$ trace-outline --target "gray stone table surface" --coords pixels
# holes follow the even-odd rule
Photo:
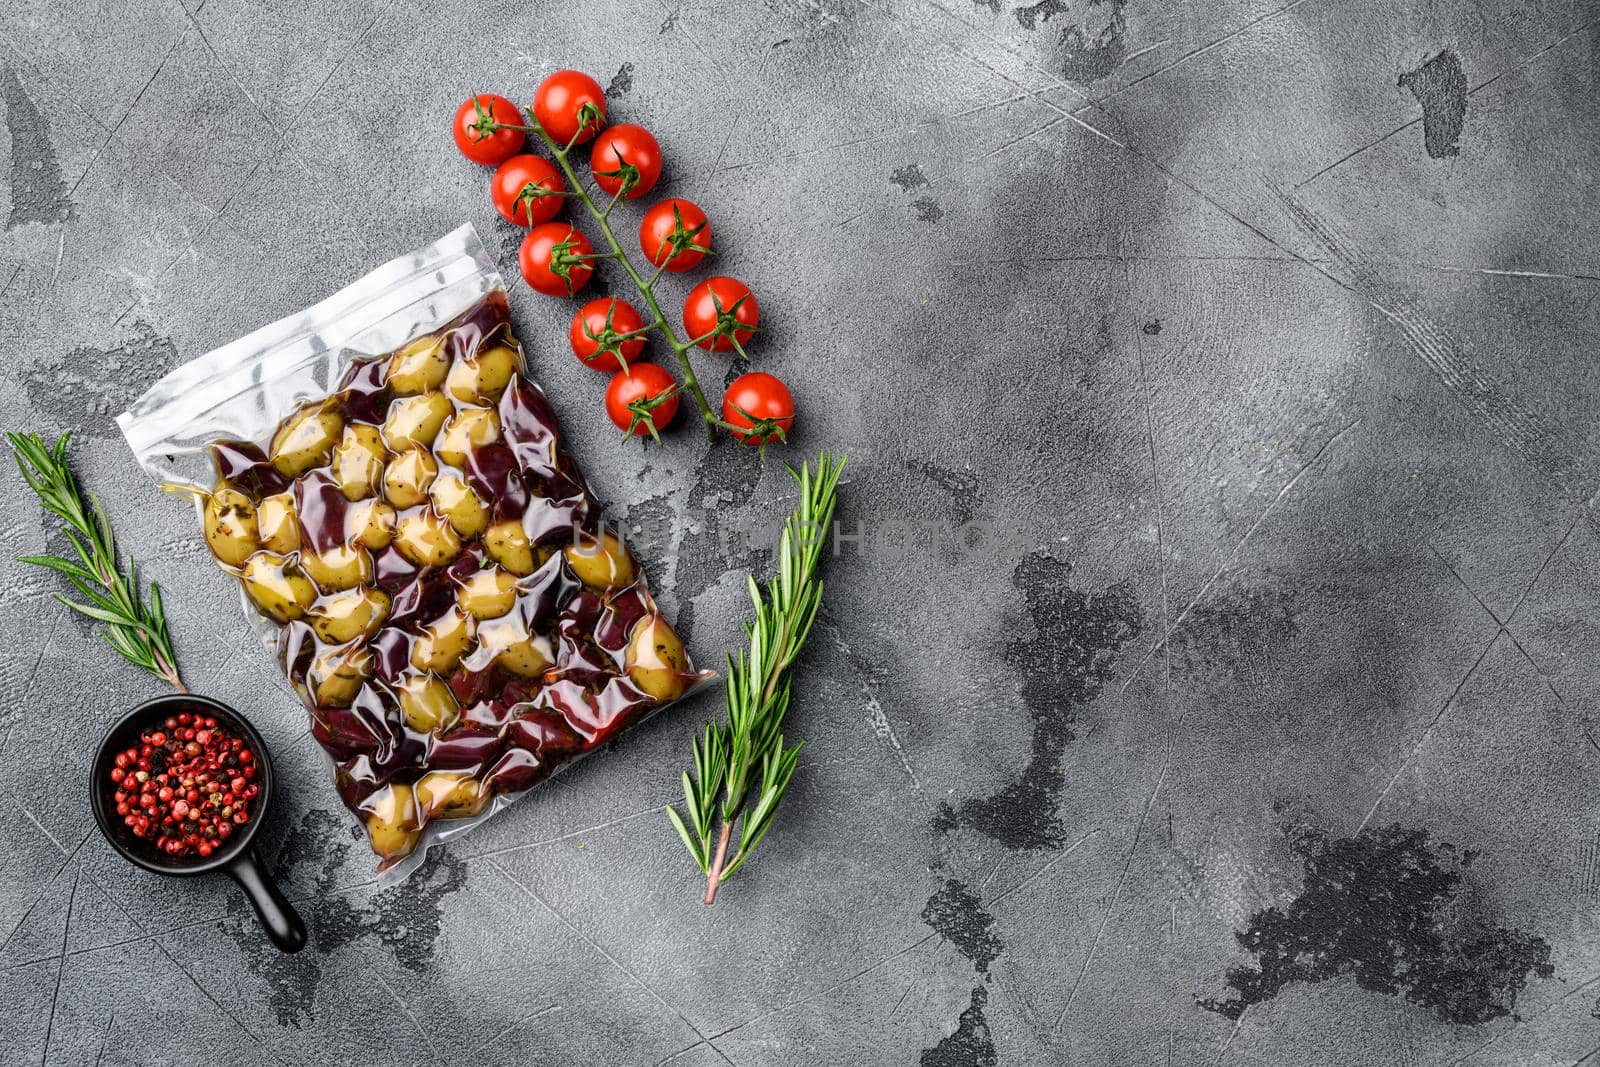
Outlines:
[[[764,0],[294,4],[283,0],[8,0],[0,6],[0,370],[0,424],[76,435],[75,460],[167,596],[187,677],[263,725],[286,784],[263,849],[310,921],[312,946],[292,959],[270,949],[228,882],[166,883],[128,868],[94,831],[84,799],[88,755],[109,717],[156,690],[50,598],[58,583],[10,558],[62,542],[14,474],[1,475],[0,1056],[6,1063],[982,1063],[1359,1064],[1574,1063],[1600,1050],[1599,515],[1599,10],[1582,0],[1221,0]],[[791,730],[808,741],[790,800],[763,850],[712,909],[665,819],[697,723],[721,707],[715,690],[655,719],[446,849],[403,884],[379,884],[292,699],[203,548],[190,511],[139,472],[110,419],[163,371],[302,306],[465,221],[476,224],[512,281],[516,325],[596,491],[638,528],[662,602],[709,664],[739,640],[744,576],[771,561],[761,541],[793,496],[778,460],[831,448],[850,454],[841,555],[827,562],[828,608],[801,666]],[[612,115],[656,130],[670,160],[667,189],[708,207],[725,269],[753,285],[770,329],[752,354],[794,387],[803,417],[789,449],[760,457],[680,431],[660,450],[623,449],[598,413],[603,381],[564,350],[570,302],[539,297],[514,280],[517,236],[489,208],[485,172],[459,159],[446,134],[450,111],[474,89],[526,99],[558,67],[587,69],[608,86]],[[732,364],[701,359],[714,388]]]

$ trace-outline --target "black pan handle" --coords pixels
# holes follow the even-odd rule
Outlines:
[[[305,926],[299,915],[264,868],[254,847],[250,847],[242,855],[227,866],[226,871],[241,888],[249,899],[263,928],[274,945],[284,953],[296,953],[305,946],[307,938]]]

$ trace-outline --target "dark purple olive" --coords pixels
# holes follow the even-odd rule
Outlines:
[[[471,450],[465,474],[469,485],[481,500],[489,503],[495,521],[519,517],[528,506],[528,497],[516,459],[504,443],[496,442]]]
[[[501,397],[499,408],[502,433],[521,469],[536,477],[542,477],[554,471],[559,443],[559,432],[555,415],[542,391],[530,382],[519,378]]]
[[[366,721],[350,708],[320,708],[312,713],[312,734],[319,744],[336,760],[346,760],[359,755],[370,755],[376,752],[379,743],[369,729]]]
[[[380,631],[373,639],[369,646],[374,656],[373,676],[386,685],[392,685],[407,671],[411,637],[402,630],[390,626]]]
[[[498,733],[514,716],[514,709],[501,699],[484,701],[464,707],[457,730],[472,727],[480,727]]]
[[[391,547],[376,553],[374,557],[374,579],[378,587],[394,598],[419,573],[420,568],[408,561]]]
[[[486,777],[485,784],[493,792],[518,792],[528,788],[548,775],[551,769],[544,767],[537,755],[520,748],[510,748],[496,761]]]
[[[581,751],[585,741],[568,726],[564,720],[548,711],[535,709],[527,712],[509,724],[506,731],[506,744],[527,749],[548,760],[552,757],[559,759]]]
[[[346,374],[340,388],[344,395],[344,410],[348,419],[362,423],[379,424],[383,422],[390,398],[385,383],[386,360],[378,359],[354,364]]]
[[[295,507],[306,544],[315,552],[326,552],[346,546],[346,517],[349,501],[325,470],[316,470],[299,478],[294,486]]]
[[[360,755],[338,764],[336,776],[336,788],[343,803],[352,811],[358,811],[361,805],[380,788],[381,784],[367,756]]]
[[[563,500],[554,500],[535,495],[530,501],[522,519],[524,529],[533,544],[567,544],[572,541],[575,529],[587,523],[589,509],[587,499],[580,497]]]
[[[554,713],[575,733],[584,739],[586,746],[595,736],[599,727],[591,699],[584,687],[570,680],[562,678],[546,686],[535,698],[534,705],[537,710]]]
[[[474,728],[464,724],[452,730],[447,738],[434,738],[430,745],[427,763],[430,768],[450,770],[473,770],[487,765],[505,746],[499,730],[490,728]]]
[[[642,617],[651,611],[652,605],[650,597],[641,584],[636,583],[610,596],[594,627],[593,636],[597,645],[614,656],[619,667],[633,628]]]
[[[457,583],[450,578],[447,571],[430,569],[420,571],[393,593],[389,619],[389,625],[416,629],[439,618],[456,600]]]
[[[264,450],[253,443],[223,441],[213,445],[211,451],[220,477],[259,502],[262,497],[281,492],[290,484],[271,464]]]
[[[658,702],[641,692],[624,677],[613,677],[594,699],[596,713],[597,733],[593,743],[598,743],[607,739],[642,716],[646,712],[658,706]]]

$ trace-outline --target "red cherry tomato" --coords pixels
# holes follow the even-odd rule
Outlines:
[[[569,328],[569,340],[575,356],[586,365],[596,370],[610,372],[624,369],[634,361],[644,349],[646,337],[640,336],[619,340],[623,336],[643,329],[644,324],[639,311],[625,301],[611,298],[598,298],[585,304],[574,317]]]
[[[679,402],[677,384],[671,374],[656,364],[642,362],[633,365],[629,371],[620,371],[611,378],[605,393],[605,405],[608,416],[614,424],[628,435],[657,437],[657,432],[671,423],[677,412]]]
[[[680,198],[672,198],[653,205],[645,214],[641,223],[640,240],[642,253],[652,264],[671,272],[687,271],[699,264],[710,251],[712,233],[705,213],[691,201]]]
[[[491,180],[491,195],[494,206],[503,218],[516,225],[530,227],[550,220],[560,211],[566,186],[560,173],[554,165],[542,157],[530,154],[519,154],[500,164]]]
[[[759,326],[759,306],[753,294],[742,282],[728,276],[714,276],[702,282],[691,291],[685,301],[683,315],[684,328],[689,338],[711,352],[738,349],[743,355],[743,347]]]
[[[644,196],[654,188],[662,172],[663,158],[658,142],[645,128],[630,124],[619,124],[605,129],[596,139],[591,151],[591,167],[595,182],[607,194],[616,196],[628,182],[625,198],[631,200]]]
[[[523,130],[496,127],[523,125],[523,118],[516,105],[505,97],[492,94],[478,94],[463,103],[456,112],[453,123],[453,134],[456,145],[464,157],[475,163],[496,167],[522,150],[527,136]]]
[[[740,376],[729,385],[723,400],[722,417],[735,437],[747,444],[762,446],[772,441],[785,439],[793,425],[795,413],[794,401],[788,388],[775,376],[761,372],[752,372]]]
[[[584,143],[592,139],[604,124],[606,107],[604,91],[593,78],[581,72],[570,70],[561,70],[551,74],[540,83],[535,93],[533,109],[538,122],[558,145]]]
[[[524,278],[535,291],[554,296],[570,296],[584,288],[593,274],[592,260],[584,257],[592,256],[592,245],[582,232],[567,223],[547,222],[532,228],[523,240],[519,250],[519,265]]]

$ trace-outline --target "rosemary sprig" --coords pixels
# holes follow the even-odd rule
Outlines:
[[[814,575],[837,502],[837,485],[846,458],[821,454],[814,472],[809,464],[788,468],[800,488],[800,503],[786,521],[779,544],[780,572],[762,588],[753,577],[748,580],[755,618],[745,623],[750,649],[728,655],[726,688],[727,722],[709,723],[693,745],[694,774],[682,773],[687,820],[671,805],[665,812],[707,879],[706,905],[714,902],[720,883],[735,874],[770,829],[782,797],[794,773],[801,745],[787,747],[781,729],[791,696],[791,667],[803,646],[822,601],[823,585]],[[738,846],[730,858],[728,851],[736,822],[740,832]]]
[[[77,556],[76,560],[54,555],[21,556],[18,561],[54,570],[66,576],[87,602],[77,602],[57,593],[56,600],[101,624],[99,631],[108,646],[131,662],[167,682],[180,692],[188,691],[181,679],[157,583],[150,582],[148,601],[142,595],[135,562],[129,557],[125,569],[119,569],[111,521],[95,495],[82,491],[65,458],[71,432],[63,434],[51,448],[37,433],[7,433],[20,473],[44,508],[67,523],[66,535]]]

